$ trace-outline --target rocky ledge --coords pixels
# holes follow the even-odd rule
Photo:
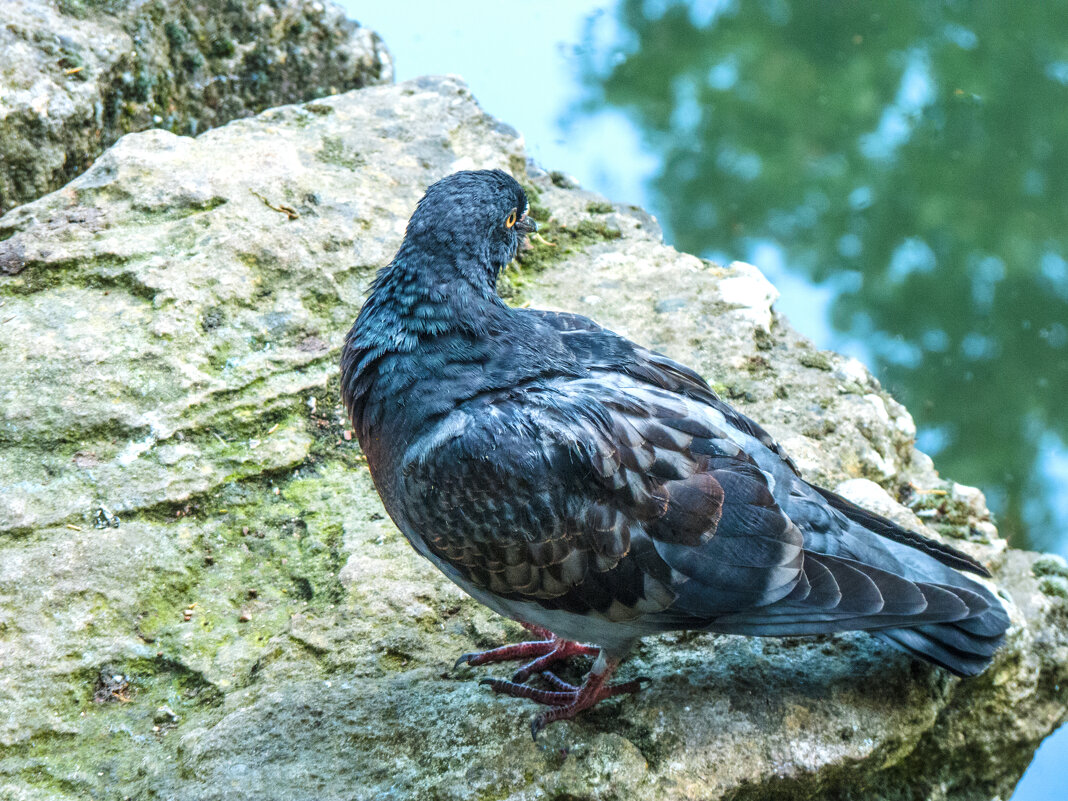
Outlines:
[[[526,162],[518,134],[484,114],[461,82],[447,77],[373,88],[268,111],[188,139],[160,129],[124,137],[67,187],[0,217],[0,746],[0,797],[16,799],[509,799],[1006,798],[1041,738],[1064,719],[1068,697],[1068,571],[1060,561],[1005,549],[977,491],[942,480],[913,444],[913,421],[858,362],[812,348],[772,309],[776,292],[753,266],[712,264],[663,245],[655,220],[636,208],[616,206]],[[508,168],[527,185],[544,235],[501,280],[510,301],[579,311],[696,367],[730,400],[768,426],[810,476],[910,526],[946,538],[990,565],[1011,605],[1014,627],[991,669],[964,682],[859,635],[765,640],[691,634],[665,635],[642,642],[620,675],[653,677],[652,687],[529,739],[530,704],[496,697],[476,683],[483,671],[450,669],[456,654],[521,637],[521,629],[472,602],[413,552],[384,514],[338,401],[339,347],[377,267],[390,259],[422,189],[450,171],[475,167]]]
[[[392,80],[392,62],[376,34],[346,19],[340,8],[325,0],[4,0],[0,4],[0,213],[56,189],[85,170],[89,163],[123,134],[156,126],[189,135],[270,107]]]

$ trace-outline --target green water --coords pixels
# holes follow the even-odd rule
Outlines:
[[[912,412],[920,428],[919,442],[945,476],[983,488],[1004,532],[1016,546],[1068,552],[1068,0],[1036,2],[707,2],[555,0],[509,5],[462,0],[381,5],[346,1],[349,13],[382,33],[396,59],[398,80],[430,73],[460,72],[487,110],[524,132],[529,153],[548,168],[565,170],[614,200],[639,203],[658,216],[672,245],[721,260],[745,259],[758,264],[783,293],[776,307],[820,345],[859,356]],[[1068,727],[1045,741],[1012,801],[1063,799]]]

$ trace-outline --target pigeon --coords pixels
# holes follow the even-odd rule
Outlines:
[[[695,371],[576,314],[509,307],[496,292],[498,276],[536,229],[522,185],[503,170],[458,171],[429,186],[412,215],[397,254],[378,274],[344,344],[340,368],[343,399],[385,510],[416,550],[471,596],[541,638],[461,656],[457,664],[479,665],[518,660],[526,662],[510,679],[482,679],[495,691],[546,705],[530,724],[533,736],[551,722],[568,719],[608,697],[637,691],[646,679],[611,684],[613,673],[637,639],[676,629],[759,636],[795,636],[861,630],[962,677],[978,674],[990,663],[1010,623],[1006,610],[992,590],[964,573],[991,576],[983,565],[962,552],[908,530],[804,479],[792,460],[762,427],[724,402]],[[576,655],[593,659],[589,672],[573,685],[550,668]]]

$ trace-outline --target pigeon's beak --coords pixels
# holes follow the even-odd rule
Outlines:
[[[524,214],[515,224],[516,230],[523,234],[530,234],[538,231],[538,223],[528,215]]]

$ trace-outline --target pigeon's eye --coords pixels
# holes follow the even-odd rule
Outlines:
[[[509,228],[513,227],[517,220],[517,210],[513,209],[509,214],[505,221],[505,226]]]

